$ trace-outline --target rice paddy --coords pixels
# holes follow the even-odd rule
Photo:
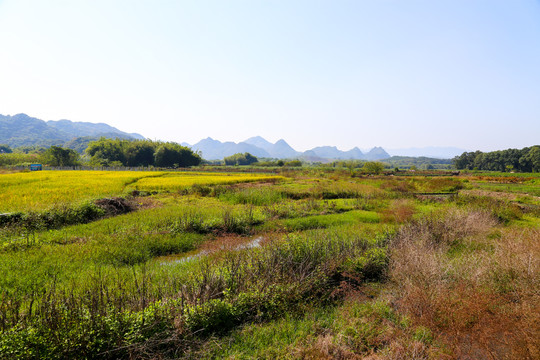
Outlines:
[[[132,171],[39,171],[35,172],[23,172],[0,175],[0,212],[42,210],[55,206],[68,204],[105,197],[126,195],[130,190],[153,191],[178,191],[195,185],[228,184],[277,179],[278,177],[265,175],[249,174],[212,173]]]

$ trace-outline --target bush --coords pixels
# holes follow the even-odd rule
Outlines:
[[[250,165],[258,162],[258,159],[254,156],[249,153],[245,152],[247,153],[238,153],[224,158],[225,165],[233,166],[236,165]]]

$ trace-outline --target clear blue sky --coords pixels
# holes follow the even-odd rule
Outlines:
[[[24,113],[41,119],[105,122],[127,132],[138,132],[150,138],[193,143],[208,136],[221,140],[240,141],[259,134],[272,142],[282,138],[301,151],[319,145],[336,145],[341,148],[382,146],[386,148],[437,146],[454,146],[472,150],[491,150],[540,144],[540,0],[397,0],[345,1],[335,0],[155,1],[0,0],[0,114]]]

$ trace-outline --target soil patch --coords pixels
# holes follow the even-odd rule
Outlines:
[[[137,208],[133,202],[121,197],[114,197],[112,198],[105,198],[99,199],[95,201],[95,205],[96,205],[102,209],[109,215],[113,216],[128,213],[135,210]]]

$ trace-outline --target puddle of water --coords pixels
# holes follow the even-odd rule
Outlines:
[[[248,242],[249,243],[239,245],[234,248],[233,249],[233,250],[237,250],[254,248],[259,247],[261,246],[261,242],[263,239],[262,237],[258,237]]]
[[[154,260],[159,261],[160,265],[166,265],[184,263],[197,259],[208,254],[222,250],[226,250],[226,247],[223,245],[213,251],[203,250],[196,250],[191,252],[180,254],[176,254],[158,257]],[[260,236],[246,243],[235,246],[229,249],[232,251],[236,251],[246,249],[250,249],[260,247],[263,240],[263,237]]]

